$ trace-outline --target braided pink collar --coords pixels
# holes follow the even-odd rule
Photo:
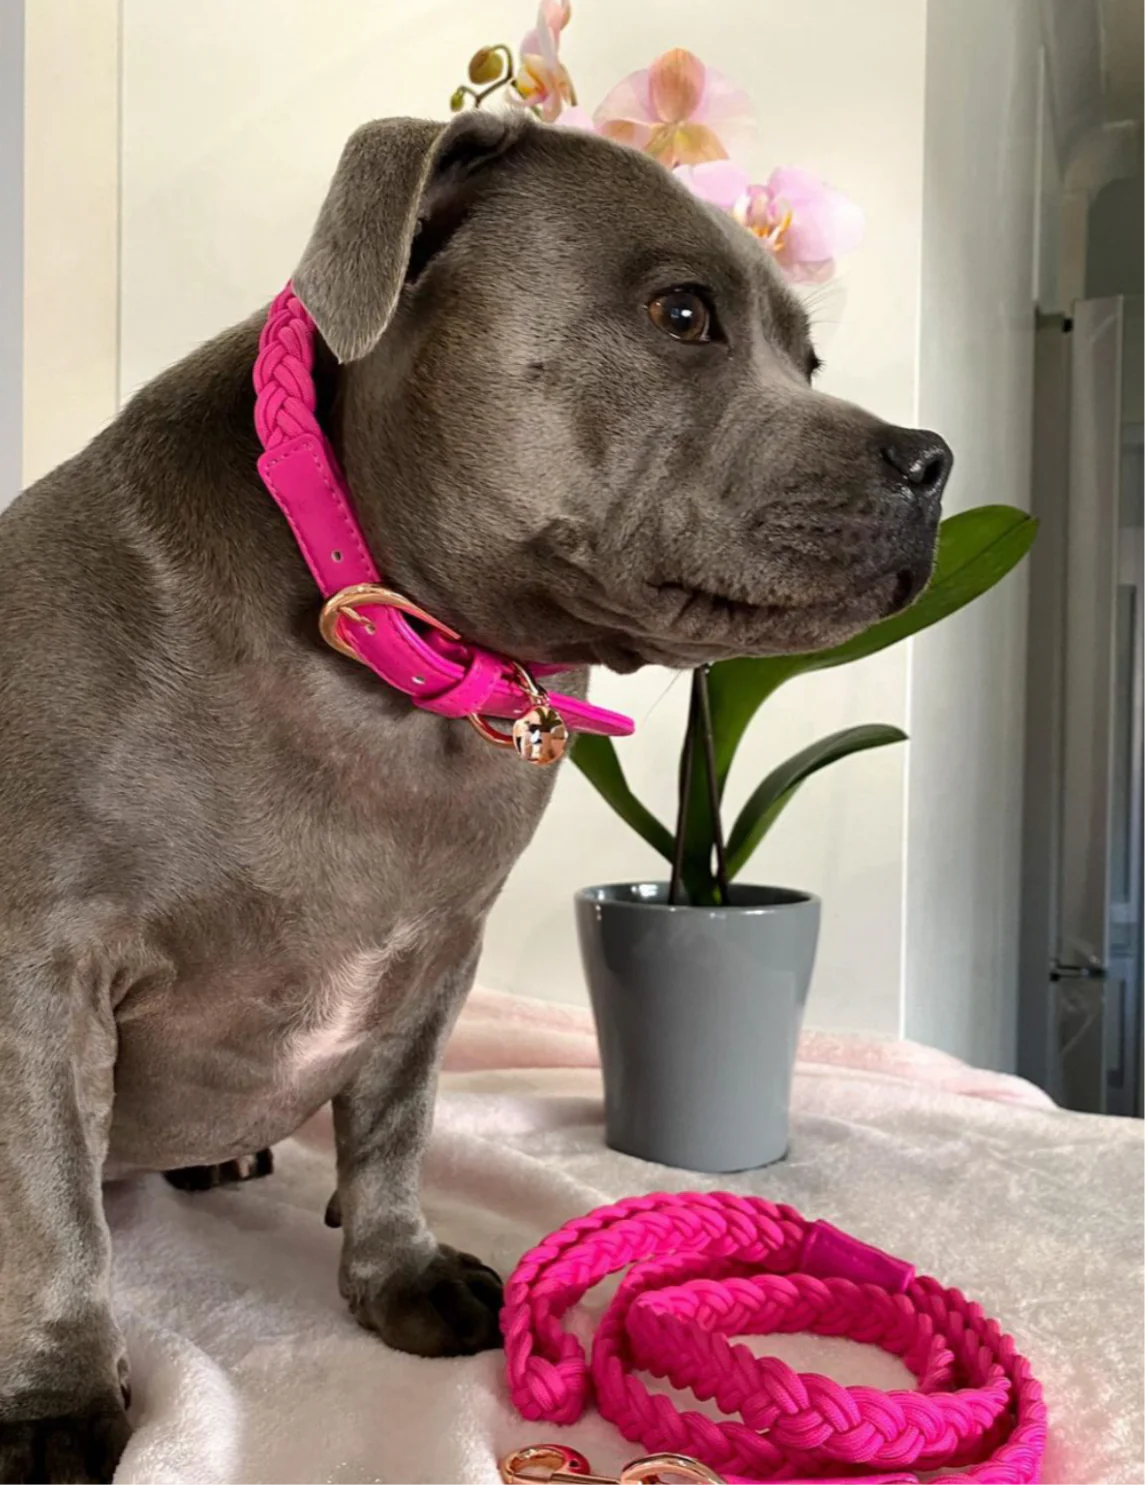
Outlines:
[[[334,452],[315,416],[316,397],[313,376],[315,325],[289,283],[274,300],[261,335],[254,371],[256,429],[264,451],[257,464],[264,483],[284,513],[325,602],[320,622],[321,634],[333,648],[366,665],[387,684],[409,696],[415,706],[447,718],[467,717],[484,738],[501,746],[515,746],[525,760],[543,765],[561,756],[570,730],[617,736],[632,734],[632,720],[571,697],[546,692],[533,677],[558,673],[564,666],[535,666],[532,674],[516,663],[464,642],[457,634],[408,599],[381,585]],[[486,716],[514,721],[511,737],[487,724]]]
[[[636,1460],[621,1473],[620,1481],[651,1481],[664,1469],[688,1480],[917,1482],[923,1471],[938,1485],[968,1481],[1036,1482],[1048,1432],[1042,1389],[1009,1335],[963,1294],[823,1222],[809,1222],[793,1209],[758,1198],[715,1192],[650,1195],[626,1200],[569,1222],[524,1256],[506,1287],[502,1319],[511,1399],[525,1418],[565,1425],[578,1420],[590,1401],[632,1442],[676,1456]],[[821,1375],[797,1373],[776,1357],[758,1357],[729,1337],[806,1331],[873,1344],[900,1357],[919,1380],[918,1391],[844,1387]],[[563,1445],[539,1445],[510,1454],[500,1466],[505,1481],[594,1479],[583,1456]],[[564,1315],[599,1281],[625,1268],[629,1269],[597,1328],[590,1358],[563,1324]],[[678,1410],[670,1398],[645,1387],[640,1370],[713,1402],[734,1422]]]

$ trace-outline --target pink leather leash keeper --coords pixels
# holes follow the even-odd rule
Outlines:
[[[257,464],[262,480],[288,521],[326,605],[322,633],[334,647],[362,662],[389,686],[407,695],[415,706],[446,718],[521,718],[535,705],[538,695],[523,682],[531,678],[511,660],[469,644],[415,604],[394,593],[382,602],[376,595],[383,583],[371,556],[334,451],[317,420],[313,369],[316,328],[309,314],[288,283],[274,300],[261,334],[254,372],[256,429],[264,451]],[[625,737],[635,730],[631,719],[566,695],[548,692],[547,699],[570,731]],[[568,666],[536,665],[531,676],[555,675]],[[353,594],[360,587],[376,590],[374,596]]]

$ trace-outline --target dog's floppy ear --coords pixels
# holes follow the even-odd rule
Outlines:
[[[449,196],[474,169],[505,151],[520,133],[523,122],[472,110],[448,124],[407,118],[379,120],[358,128],[345,146],[313,232],[292,281],[294,290],[313,318],[323,338],[340,361],[352,361],[365,355],[380,339],[392,315],[407,275],[414,238],[432,214],[445,212]]]

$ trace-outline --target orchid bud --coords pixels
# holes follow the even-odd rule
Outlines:
[[[494,82],[501,76],[504,64],[502,56],[494,49],[487,47],[481,47],[470,60],[468,70],[469,80],[477,86]]]
[[[454,113],[458,112],[464,107],[465,97],[463,89],[458,87],[451,96],[449,103],[450,111]]]

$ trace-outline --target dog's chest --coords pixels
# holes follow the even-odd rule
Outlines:
[[[417,953],[428,931],[426,926],[413,921],[390,934],[384,945],[347,953],[321,973],[283,1040],[277,1075],[289,1084],[305,1084],[353,1056],[378,1026],[382,1009],[400,974],[399,965],[406,956]]]

